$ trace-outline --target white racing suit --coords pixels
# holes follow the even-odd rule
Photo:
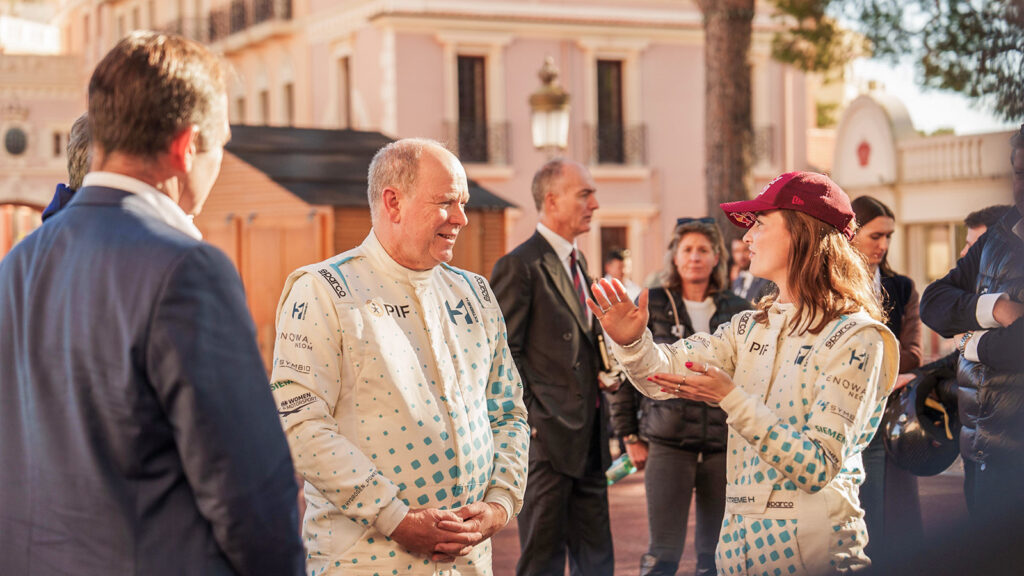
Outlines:
[[[279,305],[272,388],[297,470],[304,476],[307,507],[303,525],[309,574],[491,574],[490,541],[477,545],[468,555],[443,565],[411,554],[388,537],[411,507],[452,509],[482,500],[502,505],[512,519],[520,510],[526,480],[529,434],[521,381],[507,345],[505,321],[485,278],[444,265],[425,271],[408,270],[391,259],[371,232],[361,246],[325,261],[297,270],[287,279]]]
[[[670,345],[654,345],[648,330],[637,345],[612,348],[639,390],[654,399],[673,398],[645,378],[654,372],[692,374],[685,362],[711,363],[731,375],[736,388],[719,403],[727,414],[729,427],[726,513],[716,554],[718,574],[839,574],[870,565],[863,550],[868,538],[857,493],[864,476],[861,454],[874,435],[898,371],[899,347],[891,331],[862,312],[832,321],[817,335],[806,332],[789,335],[794,306],[775,304],[765,325],[754,321],[755,310],[741,312],[711,335],[700,333]]]

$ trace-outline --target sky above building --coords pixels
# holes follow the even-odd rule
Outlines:
[[[855,93],[865,88],[868,81],[874,80],[883,87],[884,91],[899,98],[907,108],[916,129],[926,134],[945,128],[952,128],[956,134],[971,134],[1016,129],[1020,124],[1000,120],[982,106],[957,93],[927,89],[920,86],[911,63],[905,62],[895,66],[881,61],[862,59],[853,63],[850,87]]]

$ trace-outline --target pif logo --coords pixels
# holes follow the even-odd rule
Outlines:
[[[766,354],[770,348],[770,345],[766,343],[762,344],[757,342],[753,342],[749,350],[752,353],[757,353],[760,357]]]

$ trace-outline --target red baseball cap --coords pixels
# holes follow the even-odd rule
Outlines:
[[[788,172],[777,177],[767,184],[757,197],[749,200],[719,204],[732,222],[738,226],[746,228],[752,227],[756,219],[756,213],[777,209],[801,211],[834,227],[840,231],[849,239],[853,239],[855,217],[848,195],[833,181],[826,175],[809,172]]]

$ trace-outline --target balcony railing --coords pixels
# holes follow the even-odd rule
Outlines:
[[[170,33],[177,34],[198,42],[205,43],[209,41],[209,36],[210,32],[209,19],[205,18],[178,18],[164,27],[164,31]]]
[[[901,180],[908,183],[1005,177],[1011,172],[1009,163],[1007,142],[1012,134],[1010,131],[977,135],[937,136],[905,140],[898,143],[899,165]]]
[[[598,126],[590,125],[585,125],[585,141],[587,145],[586,156],[590,164],[604,164],[639,166],[647,165],[647,133],[645,124],[626,126],[615,124],[603,124]]]
[[[215,42],[265,22],[272,21],[286,21],[292,19],[292,0],[232,0],[229,6],[210,11],[208,31],[208,42]]]
[[[464,122],[448,122],[446,126],[447,138],[451,150],[456,153],[463,163],[475,163],[497,165],[506,165],[510,162],[509,153],[509,132],[508,123],[491,123],[487,124]]]

